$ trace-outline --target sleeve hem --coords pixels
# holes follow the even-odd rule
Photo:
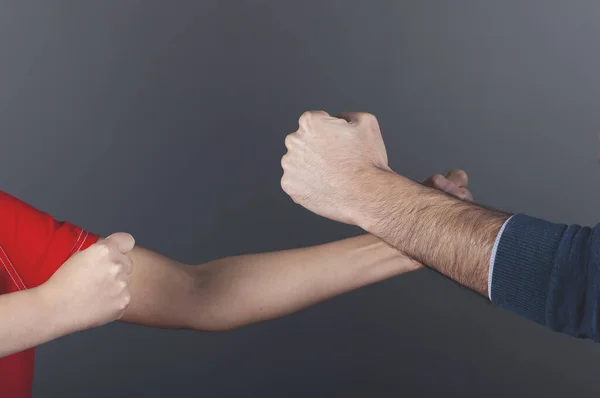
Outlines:
[[[510,216],[505,222],[502,226],[496,238],[492,251],[490,258],[489,268],[488,275],[488,297],[491,302],[492,300],[492,292],[493,272],[499,244],[505,229],[508,224],[513,216]]]
[[[522,214],[518,214],[513,216],[507,224],[498,245],[493,271],[493,282],[490,293],[494,303],[506,309],[544,325],[547,323],[547,303],[551,280],[555,264],[555,257],[567,226],[552,223]]]

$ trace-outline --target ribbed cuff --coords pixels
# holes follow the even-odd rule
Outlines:
[[[555,266],[555,260],[561,239],[567,227],[566,225],[556,224],[522,214],[515,214],[506,225],[498,246],[494,263],[492,289],[491,296],[495,304],[512,312],[544,325],[547,323],[546,311],[552,273]]]

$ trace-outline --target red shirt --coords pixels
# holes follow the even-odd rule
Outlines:
[[[54,220],[50,215],[36,209],[14,197],[0,191],[0,294],[8,293],[35,287],[46,282],[61,265],[73,254],[88,247],[97,241],[98,237],[72,224]],[[34,348],[0,359],[0,397],[5,398],[31,398],[34,367]]]

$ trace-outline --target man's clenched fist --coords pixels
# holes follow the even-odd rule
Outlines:
[[[469,181],[467,173],[463,170],[459,169],[453,169],[445,176],[438,174],[434,175],[425,181],[423,184],[447,193],[460,199],[469,201],[473,201],[473,196],[468,187],[468,181]]]
[[[339,118],[333,117],[322,111],[305,112],[300,118],[298,130],[286,137],[285,143],[288,151],[281,161],[284,172],[281,182],[283,190],[297,203],[317,214],[338,221],[351,224],[357,224],[357,209],[363,204],[357,187],[368,182],[373,172],[390,171],[385,147],[377,120],[373,115],[366,113],[345,113]]]
[[[338,221],[361,226],[360,220],[361,210],[372,205],[369,201],[367,192],[381,188],[371,182],[377,173],[393,173],[389,167],[387,155],[378,122],[374,115],[366,113],[345,113],[339,118],[333,117],[322,111],[305,112],[300,118],[298,130],[286,137],[285,143],[288,150],[281,161],[284,172],[281,182],[283,190],[297,203],[317,214]],[[424,184],[464,200],[472,200],[473,198],[468,188],[468,176],[464,171],[456,169],[443,176],[438,174],[427,180]]]
[[[133,237],[125,233],[116,233],[71,257],[41,288],[47,302],[51,303],[59,316],[59,320],[69,332],[100,326],[121,318],[130,301],[129,284],[133,265],[132,261],[127,255],[133,248],[135,244]]]

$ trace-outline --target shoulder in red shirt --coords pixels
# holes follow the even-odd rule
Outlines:
[[[97,241],[98,237],[70,223],[55,220],[48,214],[37,209],[10,195],[0,191],[0,294],[4,294],[36,287],[46,282],[61,265],[73,254],[90,246]],[[34,350],[30,349],[4,358],[0,358],[0,379],[1,397],[6,398],[26,398],[31,396],[34,366]]]

